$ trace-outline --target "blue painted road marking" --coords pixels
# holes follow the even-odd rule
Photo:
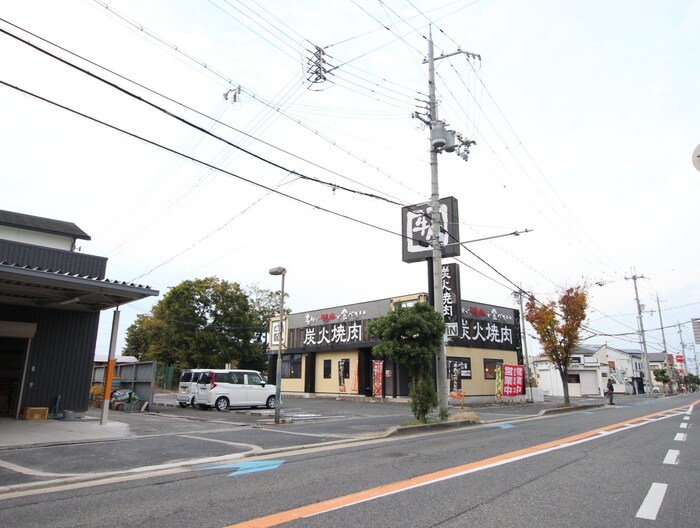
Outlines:
[[[500,424],[498,427],[502,428],[500,429],[505,429],[514,428],[514,425],[510,424]]]
[[[235,476],[257,472],[276,469],[281,466],[284,462],[283,460],[266,460],[268,461],[247,462],[215,466],[211,466],[204,468],[200,468],[201,470],[224,469],[229,469],[236,468],[236,470],[227,476]]]

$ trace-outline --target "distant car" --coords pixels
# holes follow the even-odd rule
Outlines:
[[[195,406],[195,400],[197,384],[198,379],[201,373],[210,370],[208,369],[190,369],[182,371],[178,389],[177,398],[178,404],[183,408],[188,405]]]
[[[230,407],[257,407],[264,406],[271,409],[276,406],[276,386],[268,383],[259,371],[248,370],[209,370],[200,374],[197,384],[195,404],[201,409],[207,409],[213,407],[220,411],[226,410]]]

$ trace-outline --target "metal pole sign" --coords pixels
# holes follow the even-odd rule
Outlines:
[[[411,263],[426,260],[432,256],[432,208],[429,202],[402,207],[402,256],[404,262]],[[458,205],[457,199],[452,197],[440,199],[439,204],[441,223],[440,243],[443,257],[453,257],[460,256]]]

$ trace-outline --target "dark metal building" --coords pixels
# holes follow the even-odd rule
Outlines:
[[[85,411],[88,407],[89,393],[100,312],[160,293],[150,287],[105,279],[107,258],[75,252],[76,240],[90,240],[89,236],[73,223],[0,210],[0,415],[18,418],[25,407],[46,407],[57,410]]]

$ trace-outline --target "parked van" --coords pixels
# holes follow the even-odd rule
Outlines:
[[[276,406],[275,385],[268,384],[260,372],[249,370],[209,370],[200,374],[197,384],[196,397],[196,403],[200,409],[207,409],[213,407],[220,411],[226,410],[230,407],[252,407],[265,406],[270,409]]]
[[[210,370],[208,369],[190,369],[182,371],[177,396],[177,401],[181,407],[186,407],[189,403],[193,408],[195,405],[195,400],[197,385],[197,381],[201,373]]]

